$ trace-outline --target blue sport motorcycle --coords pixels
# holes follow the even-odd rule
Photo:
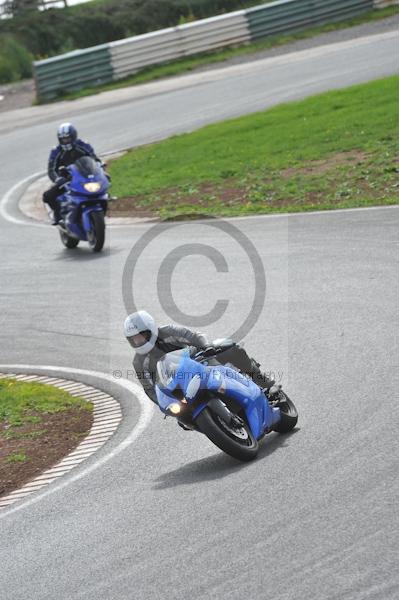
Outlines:
[[[232,343],[227,340],[214,349],[195,353],[193,349],[183,349],[166,354],[157,362],[156,393],[159,406],[165,416],[175,416],[183,428],[202,432],[219,448],[236,459],[243,461],[249,461],[255,458],[258,452],[258,442],[269,432],[287,433],[295,427],[298,419],[298,414],[294,404],[282,390],[271,401],[263,390],[248,377],[230,366],[217,363],[217,354],[222,352]]]
[[[60,204],[60,211],[61,219],[58,226],[62,243],[69,249],[75,248],[81,241],[87,241],[95,253],[102,250],[105,240],[105,215],[107,211],[109,198],[108,191],[110,183],[101,165],[90,157],[82,157],[63,171],[67,172],[67,180],[64,185],[64,193],[56,199]]]

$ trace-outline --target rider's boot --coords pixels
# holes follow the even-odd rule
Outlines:
[[[251,376],[254,381],[258,384],[267,395],[270,401],[276,403],[283,399],[284,395],[282,391],[282,384],[276,384],[275,379],[270,379],[267,375],[260,370],[260,364],[253,359],[252,360],[252,372]]]
[[[51,224],[55,226],[58,225],[61,220],[61,217],[59,208],[58,207],[53,210],[52,222]]]
[[[277,403],[284,400],[285,396],[283,391],[282,390],[282,385],[280,384],[274,384],[272,387],[267,390],[267,394],[270,401],[276,403]]]
[[[186,426],[185,424],[178,420],[177,422],[180,427],[184,430],[186,431],[190,431],[193,429],[191,428]]]
[[[260,387],[265,390],[269,390],[275,384],[275,380],[268,377],[265,373],[260,370],[260,363],[251,358],[251,377],[256,384]]]

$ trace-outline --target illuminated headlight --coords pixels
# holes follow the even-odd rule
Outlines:
[[[89,192],[92,193],[98,192],[101,188],[101,184],[97,182],[88,182],[83,185],[84,189]]]
[[[170,403],[172,404],[168,405],[167,410],[171,412],[172,414],[176,415],[180,413],[181,411],[181,407],[179,403],[175,402],[176,403]]]

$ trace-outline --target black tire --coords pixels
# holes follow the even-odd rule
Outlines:
[[[244,428],[248,437],[244,440],[234,436],[229,431],[228,425],[218,416],[213,414],[209,408],[205,408],[196,419],[196,423],[201,432],[205,434],[214,444],[226,453],[238,460],[243,461],[250,461],[257,457],[258,449],[258,442],[252,434],[246,422],[242,429]]]
[[[105,238],[105,229],[104,212],[93,212],[90,216],[92,223],[93,229],[89,238],[89,243],[92,248],[94,252],[100,252],[104,246]]]
[[[78,246],[80,240],[76,238],[70,236],[65,232],[63,230],[59,230],[61,240],[63,244],[66,248],[71,249],[72,249]]]
[[[298,413],[296,408],[294,404],[286,394],[282,391],[280,391],[282,398],[278,403],[274,405],[280,409],[281,419],[278,424],[273,427],[274,431],[281,433],[287,433],[291,431],[296,425],[298,420]]]

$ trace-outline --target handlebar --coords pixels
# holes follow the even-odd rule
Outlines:
[[[223,351],[221,348],[209,347],[196,353],[193,357],[193,359],[199,362],[203,359],[209,358],[215,356]]]

